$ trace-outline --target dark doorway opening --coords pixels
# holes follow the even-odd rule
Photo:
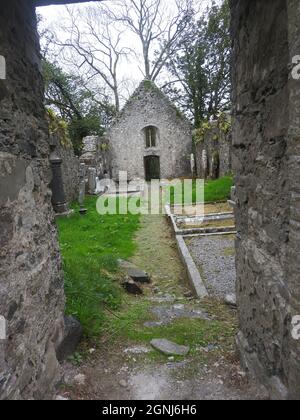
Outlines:
[[[150,181],[153,179],[160,179],[160,158],[157,156],[148,156],[144,158],[145,174],[146,181]]]

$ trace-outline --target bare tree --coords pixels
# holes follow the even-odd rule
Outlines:
[[[139,38],[142,48],[143,54],[144,68],[143,73],[146,79],[154,81],[156,80],[165,66],[170,56],[176,52],[179,43],[184,41],[188,33],[189,27],[194,15],[193,4],[193,0],[174,0],[175,14],[173,9],[171,13],[169,13],[166,0],[127,0],[116,2],[116,9],[107,11],[115,22],[121,22],[125,27],[129,29]]]
[[[111,20],[105,9],[100,5],[95,5],[88,8],[83,12],[73,7],[66,7],[68,13],[68,17],[64,25],[60,25],[60,32],[54,31],[52,41],[59,49],[59,57],[64,63],[76,68],[88,85],[89,83],[93,84],[93,80],[102,80],[105,90],[111,91],[117,113],[120,109],[120,86],[124,81],[119,78],[119,67],[122,59],[127,59],[132,50],[121,43],[123,32],[119,30]],[[59,40],[62,32],[68,35],[66,39]]]

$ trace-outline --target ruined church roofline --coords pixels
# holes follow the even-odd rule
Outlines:
[[[176,113],[178,118],[189,125],[192,130],[193,126],[191,122],[179,109],[156,84],[152,81],[148,79],[144,79],[137,88],[127,101],[122,109],[116,117],[112,123],[110,129],[116,125],[122,117],[126,111],[135,100],[140,100],[139,94],[143,92],[152,90],[158,96],[163,99],[168,107],[173,109]]]

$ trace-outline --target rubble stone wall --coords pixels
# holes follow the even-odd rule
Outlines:
[[[0,24],[0,55],[5,56],[7,78],[0,81],[0,288],[0,315],[6,318],[7,326],[7,340],[0,340],[0,399],[41,399],[50,398],[54,387],[60,378],[60,371],[56,356],[56,348],[62,337],[64,324],[63,319],[64,303],[63,280],[59,250],[49,187],[51,176],[49,161],[48,130],[43,103],[43,86],[41,74],[39,48],[34,5],[32,1],[9,0],[1,3]]]
[[[237,200],[236,215],[238,233],[236,242],[237,254],[237,293],[240,331],[238,337],[238,346],[244,363],[249,369],[269,390],[272,398],[300,398],[300,342],[292,337],[292,320],[295,315],[300,315],[300,289],[299,284],[300,262],[299,254],[300,244],[300,191],[299,187],[300,171],[300,101],[299,97],[300,81],[293,80],[291,76],[292,57],[300,52],[300,40],[299,31],[300,13],[299,2],[295,0],[231,0],[233,47],[233,169],[235,180]]]

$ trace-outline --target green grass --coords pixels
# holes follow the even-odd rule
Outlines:
[[[157,319],[149,312],[154,303],[142,299],[138,300],[129,299],[127,303],[127,307],[123,307],[115,315],[106,319],[106,335],[111,337],[111,346],[113,346],[114,339],[121,340],[126,343],[139,344],[149,344],[152,339],[164,338],[182,345],[189,345],[191,349],[191,355],[196,355],[198,346],[204,347],[213,343],[221,346],[225,350],[231,349],[232,345],[232,339],[236,332],[236,326],[231,314],[225,306],[217,301],[202,302],[205,308],[215,319],[209,321],[198,319],[178,319],[167,325],[152,327],[145,327],[144,322]],[[150,358],[158,359],[165,358],[155,351],[152,351],[149,355]]]
[[[106,309],[115,310],[120,306],[122,299],[122,290],[120,284],[117,259],[121,258],[125,259],[133,255],[135,250],[134,235],[139,227],[139,216],[131,215],[108,215],[100,216],[96,210],[96,198],[90,197],[85,200],[85,207],[89,210],[85,216],[79,216],[78,211],[78,206],[73,206],[75,213],[72,217],[59,219],[57,221],[59,233],[60,246],[63,258],[63,264],[65,277],[66,309],[67,314],[77,317],[83,325],[85,336],[91,337],[100,333],[104,321]]]
[[[226,176],[219,179],[211,181],[208,181],[205,185],[205,202],[214,202],[225,201],[229,199],[230,197],[231,192],[231,188],[233,185],[233,178],[230,176]]]
[[[226,176],[216,180],[209,180],[205,182],[204,196],[204,200],[206,203],[211,202],[220,202],[228,200],[230,198],[231,188],[233,185],[233,178],[230,176]],[[182,195],[179,191],[179,195],[174,188],[170,188],[170,196],[171,204],[179,204],[182,200]],[[197,200],[196,194],[196,182],[194,179],[192,190],[192,201],[194,204]]]

